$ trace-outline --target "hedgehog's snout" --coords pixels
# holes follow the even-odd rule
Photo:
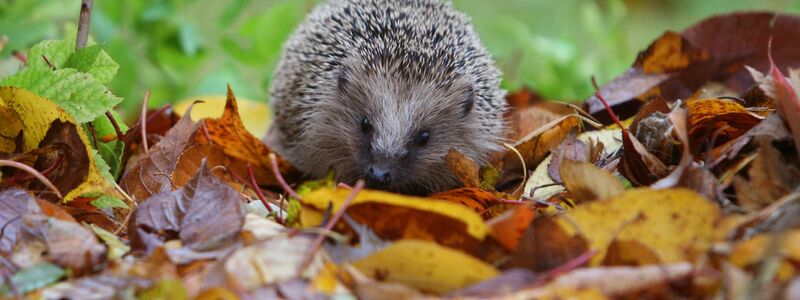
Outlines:
[[[377,189],[385,189],[391,185],[392,178],[389,169],[381,166],[373,165],[368,170],[365,177],[365,180],[367,187]]]

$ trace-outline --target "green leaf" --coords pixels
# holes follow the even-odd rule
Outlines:
[[[97,151],[96,149],[92,154],[94,157],[95,163],[98,171],[101,176],[106,180],[111,183],[115,182],[115,178],[111,175],[110,171],[110,167]]]
[[[53,68],[46,62],[49,61],[52,66],[60,69],[74,51],[75,43],[74,41],[62,40],[45,40],[34,45],[28,52],[28,68],[38,68],[50,70]],[[43,56],[47,58],[47,61],[44,60]]]
[[[126,204],[123,200],[103,194],[101,194],[95,199],[91,201],[90,200],[90,204],[100,209],[107,208],[122,208],[126,209],[130,207]]]
[[[124,244],[117,236],[110,232],[93,224],[88,224],[93,231],[108,247],[108,256],[109,260],[115,260],[120,258],[131,250],[130,246]]]
[[[85,73],[88,73],[93,75],[95,79],[105,84],[111,81],[114,77],[119,69],[119,65],[102,49],[100,45],[93,45],[81,49],[69,56],[69,57],[63,66],[65,68],[73,68]]]
[[[54,71],[47,69],[29,68],[0,81],[0,86],[12,86],[26,89],[42,97],[50,99],[72,115],[78,122],[83,123],[91,121],[102,115],[122,101],[122,98],[115,96],[109,92],[103,84],[88,73],[82,73],[75,69],[61,69]]]
[[[20,270],[11,277],[11,281],[13,285],[19,293],[24,294],[46,286],[57,281],[62,278],[65,274],[63,269],[55,265],[48,263],[42,263]],[[11,289],[5,284],[0,287],[0,296],[10,296]]]
[[[98,143],[98,151],[101,157],[106,163],[109,167],[109,173],[113,179],[118,178],[123,168],[122,163],[122,157],[124,150],[125,146],[124,142],[120,141],[113,141],[106,143]]]

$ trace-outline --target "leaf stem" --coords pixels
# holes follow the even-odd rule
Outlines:
[[[281,174],[279,170],[277,160],[277,156],[273,153],[269,153],[269,157],[271,164],[271,168],[274,176],[283,189],[292,197],[298,200],[302,200],[298,193],[292,189],[284,179]]]
[[[143,100],[140,118],[140,124],[142,140],[142,143],[145,154],[149,154],[149,149],[148,145],[146,129],[147,117],[147,109],[150,92],[151,91],[147,90],[144,95]]]
[[[350,204],[355,198],[358,193],[364,188],[365,184],[363,180],[358,180],[348,196],[344,201],[340,208],[327,223],[324,228],[323,232],[329,232],[341,218]],[[321,234],[316,236],[317,237],[305,257],[297,273],[298,278],[305,270],[308,267],[321,246],[326,236]]]
[[[41,181],[44,185],[52,190],[58,197],[63,199],[63,197],[57,188],[53,184],[53,183],[38,171],[35,169],[25,164],[18,162],[10,160],[4,160],[0,159],[0,167],[6,166],[16,168],[27,172],[34,176]]]

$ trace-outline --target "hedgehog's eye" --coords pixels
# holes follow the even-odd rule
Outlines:
[[[427,144],[429,140],[430,136],[429,132],[425,130],[423,130],[418,133],[415,139],[415,144],[418,146],[423,146]]]
[[[367,133],[371,132],[372,128],[373,128],[371,123],[370,122],[367,117],[364,117],[361,121],[361,128],[362,132]]]

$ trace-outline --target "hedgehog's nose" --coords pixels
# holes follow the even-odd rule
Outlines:
[[[374,166],[369,168],[365,178],[367,187],[377,189],[383,189],[387,188],[390,184],[391,180],[390,172],[386,169],[379,167]]]

